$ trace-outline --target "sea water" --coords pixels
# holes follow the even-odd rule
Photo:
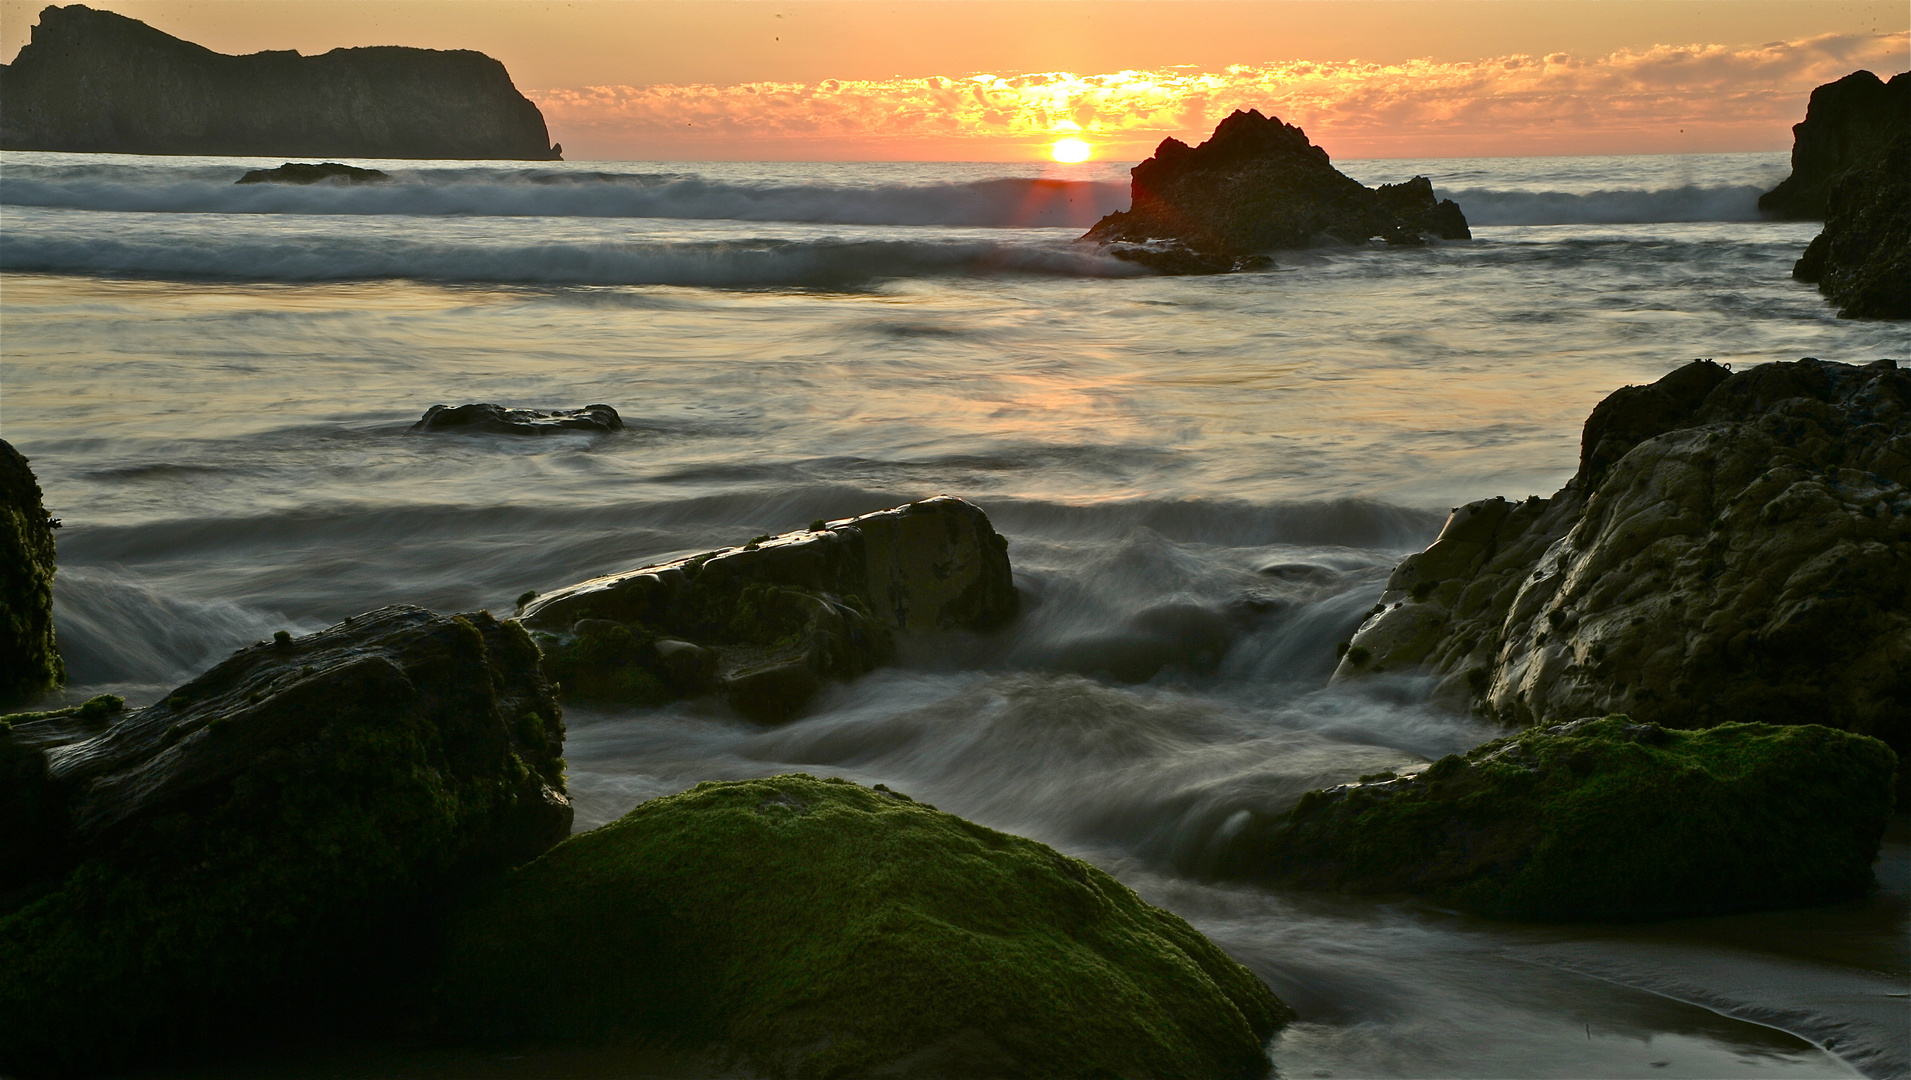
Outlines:
[[[1081,854],[1210,934],[1301,1012],[1270,1048],[1282,1076],[1890,1076],[1908,1073],[1907,848],[1889,843],[1874,898],[1803,911],[1625,927],[1509,925],[1426,908],[1212,882],[1201,869],[1241,809],[1279,810],[1306,790],[1473,746],[1496,731],[1430,705],[1413,677],[1328,688],[1333,658],[1399,559],[1431,540],[1452,505],[1491,495],[1551,494],[1576,468],[1581,422],[1603,395],[1702,356],[1739,367],[1806,356],[1856,363],[1911,355],[1905,324],[1845,320],[1788,271],[1816,226],[1760,220],[1754,200],[1787,172],[1784,154],[1341,162],[1370,185],[1425,173],[1473,222],[1472,241],[1284,253],[1263,273],[1159,278],[1075,242],[1084,227],[1128,202],[1124,165],[370,162],[392,178],[370,185],[234,185],[265,160],[5,153],[0,166],[0,428],[31,461],[61,528],[55,606],[74,699],[110,690],[144,705],[237,647],[393,602],[509,615],[516,595],[943,492],[976,501],[1007,536],[1025,613],[1001,633],[909,642],[898,665],[826,692],[800,720],[765,729],[699,701],[650,710],[567,708],[569,782],[582,830],[697,782],[799,770],[895,787],[950,811]],[[627,430],[531,439],[409,433],[428,406],[485,401],[550,409],[612,403]]]

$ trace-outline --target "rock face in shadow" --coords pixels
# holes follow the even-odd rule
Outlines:
[[[52,586],[55,570],[54,521],[45,510],[42,493],[26,459],[10,444],[0,439],[0,662],[0,705],[11,704],[64,682],[64,668],[57,647],[52,619]]]
[[[507,407],[495,404],[485,403],[456,406],[433,405],[409,431],[458,431],[497,434],[540,435],[569,431],[606,433],[624,429],[622,419],[613,407],[605,404],[593,404],[580,409],[549,411]]]
[[[1877,740],[1815,725],[1727,724],[1697,732],[1676,731],[1612,715],[1535,729],[1446,757],[1413,776],[1382,774],[1326,791],[1309,792],[1286,816],[1251,820],[1236,835],[1223,864],[1224,873],[1360,894],[1408,893],[1450,907],[1497,917],[1551,919],[1662,918],[1813,904],[1863,896],[1874,884],[1872,867],[1891,809],[1895,755]]]
[[[1648,386],[1622,388],[1597,406],[1584,427],[1579,473],[1551,499],[1483,500],[1457,509],[1434,544],[1396,567],[1376,611],[1356,632],[1334,677],[1423,668],[1442,677],[1436,696],[1511,725],[1547,724],[1616,712],[1668,727],[1695,728],[1736,721],[1820,724],[1878,737],[1902,757],[1911,752],[1911,376],[1888,359],[1860,367],[1808,359],[1731,373],[1707,361],[1693,362]]]
[[[1798,280],[1816,284],[1828,300],[1839,305],[1841,318],[1911,319],[1911,132],[1899,135],[1880,156],[1866,166],[1850,169],[1831,182],[1824,228],[1796,264],[1792,275]]]
[[[314,164],[288,163],[276,168],[247,171],[235,184],[282,183],[306,185],[324,182],[348,184],[376,183],[390,181],[390,175],[380,170],[361,168],[334,162]]]
[[[529,860],[568,835],[572,810],[562,791],[562,721],[526,632],[483,613],[449,616],[390,606],[303,638],[286,636],[242,650],[151,707],[122,713],[112,698],[52,715],[16,718],[0,736],[7,844],[0,844],[0,1001],[9,1032],[0,1042],[0,1073],[31,1075],[108,1071],[127,1063],[160,1061],[363,1005],[374,1012],[409,975],[412,960],[447,892]]]
[[[895,632],[985,630],[1010,618],[1018,608],[1005,543],[979,508],[954,497],[942,496],[855,518],[814,522],[811,528],[581,583],[527,602],[522,616],[545,650],[546,671],[569,697],[647,704],[716,690],[745,715],[764,720],[784,720],[797,712],[826,680],[853,678],[890,659]]]
[[[509,1029],[538,1042],[588,1045],[648,1038],[713,1048],[754,1076],[1258,1078],[1269,1071],[1263,1042],[1294,1015],[1260,980],[1178,917],[1149,905],[1104,872],[1033,841],[995,832],[884,789],[796,774],[701,786],[644,803],[613,824],[573,838],[511,875],[454,927],[444,985],[448,1014],[475,1032]]]
[[[1113,255],[1173,273],[1215,272],[1264,265],[1265,251],[1362,243],[1376,236],[1393,245],[1419,245],[1431,238],[1470,239],[1465,217],[1451,200],[1437,201],[1426,177],[1372,190],[1334,169],[1325,150],[1311,144],[1302,130],[1255,111],[1237,111],[1220,123],[1209,140],[1193,148],[1173,138],[1162,141],[1154,156],[1132,169],[1131,209],[1103,217],[1082,239],[1106,244]]]
[[[1899,73],[1886,84],[1870,71],[1860,70],[1832,83],[1819,86],[1811,93],[1804,121],[1793,126],[1792,175],[1759,198],[1758,209],[1788,220],[1824,220],[1829,216],[1832,186],[1846,172],[1871,166],[1897,137],[1911,131],[1911,73]]]
[[[480,53],[393,47],[340,49],[308,58],[289,50],[233,56],[216,53],[126,17],[77,5],[47,7],[13,64],[0,67],[0,149],[208,155],[555,160],[539,109],[516,90],[502,64]]]

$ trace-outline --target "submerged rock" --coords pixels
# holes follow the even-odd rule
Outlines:
[[[544,1042],[587,1044],[648,1038],[711,1048],[769,1076],[1101,1077],[1210,1078],[1266,1075],[1264,1040],[1293,1014],[1254,976],[1178,917],[1149,905],[1098,869],[1035,842],[987,829],[883,789],[792,774],[760,780],[702,784],[687,793],[646,802],[615,823],[571,839],[509,877],[455,926],[443,985],[450,1014],[471,1029]]]
[[[1363,894],[1407,893],[1460,909],[1500,917],[1552,919],[1659,918],[1811,904],[1862,896],[1875,883],[1871,866],[1891,810],[1895,755],[1879,741],[1815,725],[1727,724],[1697,732],[1676,731],[1611,715],[1532,730],[1441,759],[1416,776],[1383,775],[1306,796],[1285,816],[1252,820],[1236,834],[1223,871],[1295,885]]]
[[[1851,170],[1870,168],[1894,139],[1911,131],[1911,73],[1898,73],[1886,84],[1869,70],[1861,70],[1812,90],[1803,122],[1793,126],[1792,175],[1758,199],[1758,209],[1788,220],[1825,220],[1829,215],[1832,189],[1837,180]]]
[[[539,435],[568,431],[606,433],[623,429],[624,425],[617,411],[607,404],[595,404],[572,410],[538,410],[508,407],[487,403],[474,403],[454,407],[441,404],[432,406],[409,430],[416,431],[463,431],[502,434]]]
[[[1155,155],[1132,169],[1131,209],[1105,216],[1082,239],[1107,244],[1111,254],[1170,272],[1217,272],[1265,264],[1254,257],[1269,250],[1361,243],[1377,236],[1391,244],[1424,244],[1428,237],[1470,239],[1464,215],[1452,200],[1436,200],[1426,177],[1371,190],[1333,168],[1325,151],[1309,142],[1303,130],[1254,111],[1235,112],[1220,123],[1209,140],[1193,148],[1173,138],[1162,141]]]
[[[1669,727],[1693,728],[1735,721],[1823,724],[1880,738],[1902,756],[1911,755],[1911,376],[1889,359],[1861,367],[1805,359],[1734,372],[1699,360],[1649,385],[1618,390],[1595,408],[1584,429],[1579,473],[1551,499],[1484,500],[1456,509],[1435,544],[1396,567],[1377,608],[1353,636],[1336,672],[1337,679],[1422,668],[1442,676],[1436,696],[1511,725],[1543,724],[1617,712]]]
[[[380,170],[356,167],[334,162],[311,164],[289,162],[277,168],[247,171],[235,184],[284,183],[305,185],[328,181],[349,184],[375,183],[389,181],[390,175]]]
[[[56,551],[52,530],[59,525],[45,510],[42,493],[25,457],[10,444],[0,439],[0,660],[0,705],[10,704],[63,683],[64,667],[58,650],[52,619],[52,592]]]
[[[101,1071],[229,1043],[361,1006],[375,1012],[393,986],[404,983],[432,913],[450,889],[531,859],[568,834],[572,810],[563,792],[561,719],[526,633],[485,613],[450,616],[389,606],[313,635],[246,648],[151,707],[117,714],[115,701],[16,721],[0,734],[0,772],[6,776],[6,834],[34,841],[0,847],[0,1006],[9,1034],[0,1041],[0,1072],[30,1074]]]
[[[1866,166],[1849,170],[1831,182],[1824,230],[1814,239],[1793,269],[1794,279],[1816,284],[1828,300],[1839,305],[1842,318],[1911,319],[1911,133],[1900,134],[1879,157]]]
[[[1018,608],[1005,543],[980,509],[958,498],[942,496],[863,516],[813,524],[811,528],[581,583],[541,597],[527,597],[523,622],[538,632],[550,676],[568,696],[644,704],[715,690],[746,715],[765,720],[782,720],[796,713],[826,680],[853,678],[888,660],[896,632],[988,629],[1010,618]]]
[[[556,159],[539,109],[516,90],[503,64],[478,52],[392,47],[336,49],[310,58],[288,49],[235,56],[220,54],[121,15],[77,5],[47,7],[11,65],[0,65],[0,148],[73,152],[371,158]]]

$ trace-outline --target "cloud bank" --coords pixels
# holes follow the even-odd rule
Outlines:
[[[1258,108],[1304,126],[1314,140],[1342,158],[1522,154],[1704,152],[1785,148],[1811,88],[1865,66],[1886,77],[1906,67],[1911,34],[1835,35],[1752,46],[1668,45],[1595,57],[1514,55],[1461,63],[1425,60],[1398,64],[1298,61],[1235,65],[1215,72],[1182,68],[1090,74],[1052,72],[728,85],[599,86],[528,91],[574,158],[954,159],[1009,160],[1032,157],[1057,136],[1081,134],[1109,160],[1138,160],[1166,135],[1197,141],[1234,108]]]

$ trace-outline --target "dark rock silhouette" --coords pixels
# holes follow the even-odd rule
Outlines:
[[[1513,725],[1551,724],[1611,712],[1670,727],[1695,728],[1730,722],[1815,723],[1878,737],[1903,758],[1911,752],[1911,587],[1911,376],[1890,359],[1860,367],[1808,359],[1730,372],[1706,360],[1686,365],[1649,386],[1621,388],[1600,404],[1586,423],[1578,474],[1551,499],[1483,500],[1456,509],[1434,544],[1396,567],[1377,608],[1352,637],[1335,679],[1424,668],[1442,677],[1435,696]]]
[[[75,5],[47,7],[12,65],[0,66],[0,149],[161,154],[550,160],[557,157],[538,108],[517,92],[502,64],[480,53],[395,47],[340,49],[308,58],[288,49],[237,56],[220,54],[117,14]]]
[[[1897,136],[1882,154],[1868,165],[1850,169],[1831,181],[1824,230],[1813,240],[1794,267],[1793,276],[1798,280],[1816,284],[1828,300],[1839,305],[1842,318],[1911,319],[1911,131]]]
[[[1209,140],[1193,148],[1173,138],[1162,141],[1154,156],[1132,169],[1130,210],[1108,214],[1082,238],[1107,244],[1111,254],[1173,273],[1215,272],[1263,265],[1265,251],[1362,242],[1378,237],[1391,244],[1422,245],[1429,238],[1470,239],[1463,212],[1450,200],[1436,200],[1426,177],[1371,190],[1333,168],[1325,151],[1309,142],[1303,130],[1254,111],[1237,111],[1220,123]]]
[[[374,183],[388,181],[390,176],[381,170],[361,168],[334,162],[325,162],[320,164],[288,163],[273,169],[252,170],[245,173],[235,184],[279,183],[310,184],[322,182],[336,182],[348,184]]]
[[[624,426],[617,411],[607,404],[593,404],[580,409],[548,411],[506,407],[490,403],[473,403],[454,407],[441,404],[432,406],[410,431],[461,431],[500,434],[539,435],[570,431],[605,433],[622,430]]]
[[[483,612],[448,617],[412,607],[387,607],[302,638],[285,635],[240,651],[150,707],[121,713],[117,698],[13,721],[0,732],[0,805],[6,824],[0,855],[0,1007],[7,1019],[0,1071],[12,1076],[93,1073],[229,1045],[236,1033],[304,1022],[306,1013],[338,1021],[358,1003],[373,1016],[413,974],[416,947],[451,894],[534,857],[568,835],[572,810],[563,792],[562,721],[528,634]]]
[[[1792,174],[1757,201],[1760,210],[1788,220],[1822,220],[1827,217],[1832,183],[1849,170],[1866,167],[1883,154],[1894,138],[1911,131],[1911,72],[1897,74],[1886,84],[1869,70],[1860,70],[1832,83],[1819,86],[1811,92],[1805,119],[1793,127]]]
[[[52,620],[52,585],[55,572],[55,544],[52,531],[58,525],[45,511],[42,493],[25,457],[8,443],[0,439],[0,705],[9,704],[62,683],[65,671],[58,652]]]

